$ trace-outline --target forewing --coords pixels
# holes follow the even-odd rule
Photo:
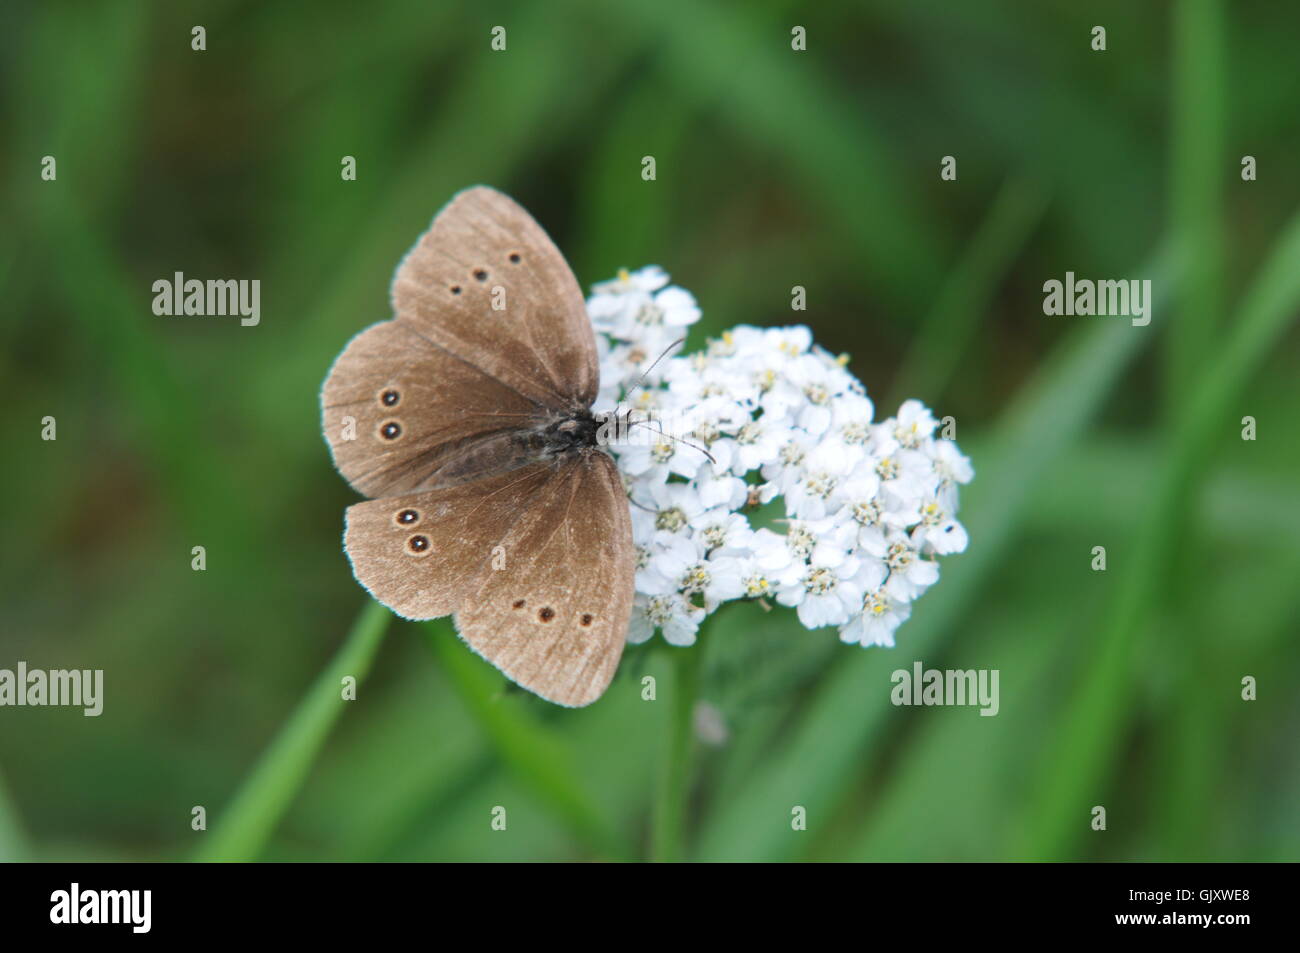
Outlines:
[[[419,620],[453,614],[478,590],[494,562],[506,553],[502,547],[515,523],[528,511],[538,491],[554,482],[554,466],[536,463],[502,475],[447,488],[359,503],[346,509],[345,547],[357,580],[378,600],[403,617]]]
[[[575,707],[590,704],[604,692],[616,670],[626,637],[634,593],[635,554],[628,501],[612,459],[602,452],[590,452],[563,463],[533,497],[529,508],[503,538],[504,565],[480,576],[479,588],[456,612],[458,631],[471,647],[519,685],[555,703]]]
[[[399,320],[411,323],[432,342],[533,400],[560,409],[591,406],[598,389],[598,368],[594,337],[580,288],[567,263],[547,234],[520,205],[496,190],[481,186],[460,191],[444,208],[397,269],[392,288],[393,307]]]
[[[332,367],[322,390],[323,427],[336,466],[354,488],[370,497],[407,493],[429,485],[441,466],[464,459],[476,442],[503,431],[525,427],[548,411],[477,367],[459,359],[427,340],[409,322],[385,321],[372,326],[353,338]]]

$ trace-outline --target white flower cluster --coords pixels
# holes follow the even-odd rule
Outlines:
[[[840,359],[814,346],[807,327],[765,329],[740,325],[694,354],[655,361],[701,317],[695,299],[654,266],[596,285],[588,303],[601,357],[601,410],[633,410],[643,438],[611,445],[628,488],[639,561],[630,642],[644,642],[658,629],[674,645],[692,645],[701,621],[727,600],[766,598],[794,608],[805,628],[836,626],[844,643],[893,646],[895,629],[909,616],[911,602],[939,578],[937,556],[964,551],[968,536],[956,517],[959,486],[973,479],[971,464],[951,440],[935,438],[938,422],[921,402],[908,400],[896,415],[875,424],[873,403]],[[787,518],[755,530],[745,512],[781,497]]]

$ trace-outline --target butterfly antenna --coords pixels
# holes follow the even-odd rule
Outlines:
[[[671,352],[680,346],[685,343],[686,338],[682,337],[671,344],[643,371],[636,381],[626,392],[625,396],[629,395],[642,386],[650,372]],[[614,412],[616,416],[621,405],[622,401],[620,401]]]
[[[629,496],[628,500],[630,504],[636,506],[644,511],[652,513],[658,513],[658,511],[652,507],[647,506],[641,503]]]
[[[629,395],[641,387],[649,374],[665,357],[685,342],[686,338],[682,337],[670,344],[641,374],[636,381],[625,393]],[[716,460],[708,450],[688,440],[671,435],[659,428],[653,428],[657,433],[669,439],[689,446],[704,454],[716,466]],[[649,427],[649,422],[631,419],[629,410],[627,421],[629,426],[641,425]],[[620,400],[614,412],[616,419],[619,415]]]
[[[649,421],[633,420],[629,420],[629,424],[633,426],[639,425],[648,427],[667,439],[692,447],[702,453],[715,465],[717,461],[707,449],[686,439],[677,437],[666,432],[660,427],[651,427]]]
[[[649,373],[671,352],[680,346],[685,343],[686,338],[682,337],[671,344],[644,370],[634,385],[629,389],[628,394],[641,387]]]

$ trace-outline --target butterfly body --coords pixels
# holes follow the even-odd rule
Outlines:
[[[530,426],[505,430],[469,442],[442,464],[430,472],[419,484],[420,488],[433,489],[451,486],[516,470],[531,463],[564,463],[568,455],[600,451],[600,419],[589,410],[581,410],[572,414],[543,416]]]
[[[394,319],[377,323],[353,338],[333,366],[322,390],[323,426],[336,466],[355,488],[373,499],[348,508],[344,544],[358,582],[395,612],[415,620],[454,615],[458,632],[470,646],[520,685],[550,700],[569,706],[586,705],[604,693],[620,658],[632,605],[635,559],[627,497],[615,464],[602,447],[609,416],[591,412],[599,380],[594,337],[580,290],[562,256],[526,211],[497,191],[479,186],[454,196],[398,268],[393,284]]]

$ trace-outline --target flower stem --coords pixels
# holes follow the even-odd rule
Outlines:
[[[353,675],[359,684],[368,670],[392,616],[385,607],[371,599],[357,617],[345,641],[327,668],[322,672],[234,798],[216,829],[193,855],[196,861],[246,861],[257,857],[298,790],[345,704],[341,696],[342,678]]]
[[[701,647],[698,643],[690,648],[671,649],[675,673],[667,735],[654,810],[651,858],[657,862],[679,862],[684,854],[686,806],[691,788],[694,715],[699,686]]]

